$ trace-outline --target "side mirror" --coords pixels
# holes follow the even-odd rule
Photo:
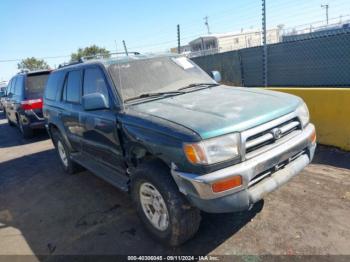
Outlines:
[[[107,109],[109,108],[109,104],[107,99],[103,94],[99,93],[94,93],[86,95],[85,94],[82,98],[82,101],[84,110],[88,111],[93,110],[98,110]]]
[[[210,75],[217,83],[218,81],[218,83],[222,81],[221,73],[218,71],[212,71]]]

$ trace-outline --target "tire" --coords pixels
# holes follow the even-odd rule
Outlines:
[[[57,154],[59,158],[64,171],[69,174],[74,174],[82,170],[82,167],[76,163],[71,159],[71,152],[65,142],[60,132],[55,130],[56,131],[52,131],[52,138]],[[65,158],[64,158],[62,154],[65,154]]]
[[[131,180],[131,195],[136,206],[140,218],[146,228],[154,238],[161,242],[171,246],[177,246],[192,238],[198,230],[201,218],[199,209],[191,206],[183,194],[181,194],[169,171],[169,168],[165,165],[156,161],[151,161],[140,166],[132,177]],[[157,227],[152,223],[147,213],[152,213],[152,210],[148,210],[144,203],[145,189],[153,191],[152,186],[161,196],[163,201],[156,201],[161,204],[157,204],[158,208],[163,210],[158,213],[156,210],[153,214],[159,213],[163,214],[163,221],[158,214]],[[146,199],[155,199],[154,198],[147,196]],[[164,218],[167,214],[168,220],[167,218],[164,223]],[[164,203],[166,208],[162,207]]]
[[[31,129],[27,126],[23,126],[22,121],[18,119],[18,123],[21,134],[22,134],[23,138],[28,139],[32,138],[33,136],[33,130]]]
[[[14,124],[9,118],[6,111],[4,111],[4,113],[9,125],[12,126],[14,126]]]

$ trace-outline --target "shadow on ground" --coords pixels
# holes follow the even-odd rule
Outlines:
[[[9,230],[19,230],[20,234],[7,235],[2,241],[2,245],[5,250],[8,241],[9,250],[15,246],[10,244],[14,241],[25,241],[34,255],[85,254],[111,254],[196,254],[203,255],[207,254],[244,227],[263,207],[263,202],[259,202],[250,211],[232,214],[203,214],[200,229],[197,235],[183,246],[176,248],[166,247],[151,239],[141,224],[127,194],[123,193],[86,171],[75,175],[67,175],[60,169],[56,152],[52,149],[4,162],[0,164],[0,213],[0,232],[5,228]],[[18,254],[21,250],[13,250]],[[15,239],[21,236],[24,239]]]
[[[328,146],[318,145],[315,156],[313,162],[315,164],[330,165],[334,167],[349,169],[350,169],[350,165],[349,152],[343,151],[337,148]]]
[[[4,148],[9,147],[22,145],[34,143],[44,140],[48,139],[49,137],[45,129],[37,130],[34,131],[34,135],[33,138],[29,139],[25,139],[23,138],[21,133],[17,127],[13,126],[9,126],[9,125],[4,115],[3,111],[0,111],[0,134],[4,134],[11,133],[11,137],[8,135],[1,135],[0,138],[0,148]]]

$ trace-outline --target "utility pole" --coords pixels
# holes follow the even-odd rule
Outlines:
[[[123,41],[124,50],[127,57],[128,55],[128,53],[125,41],[123,39],[122,43]]]
[[[212,34],[210,33],[209,20],[208,22],[209,17],[207,15],[205,18],[204,16],[205,25],[207,28],[207,30],[208,34]]]
[[[181,53],[181,49],[180,36],[180,26],[178,23],[177,28],[177,42],[178,46],[177,49],[179,55]]]
[[[268,77],[267,58],[267,47],[266,28],[266,1],[264,0],[262,0],[262,22],[263,40],[263,72],[264,86],[267,87],[268,83]]]
[[[328,26],[329,22],[329,4],[324,4],[326,5],[321,5],[321,8],[325,8],[326,12],[326,22]]]

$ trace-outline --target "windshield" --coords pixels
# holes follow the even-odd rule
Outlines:
[[[159,57],[157,58],[134,60],[123,62],[118,62],[118,64],[113,64],[109,66],[109,71],[114,82],[118,88],[122,96],[124,101],[133,98],[137,97],[143,94],[151,93],[175,91],[190,84],[203,83],[215,83],[207,74],[191,61],[184,57]]]

